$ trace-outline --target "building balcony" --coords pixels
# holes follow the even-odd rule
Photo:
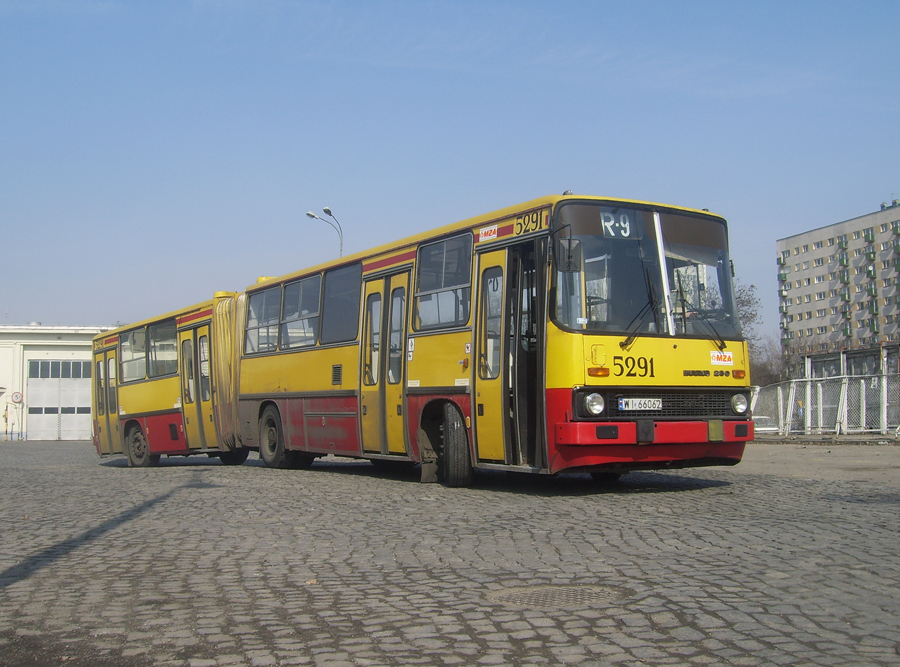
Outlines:
[[[849,246],[849,242],[846,240],[839,240],[837,244],[840,249],[846,250]]]
[[[778,281],[783,282],[787,280],[788,274],[785,272],[780,272],[778,275]]]
[[[865,240],[870,243],[874,242],[875,238],[875,234],[874,231],[867,231],[864,235]]]
[[[838,258],[838,263],[842,266],[849,266],[849,258],[845,256],[842,256]]]

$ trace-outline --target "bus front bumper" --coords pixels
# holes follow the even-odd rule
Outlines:
[[[744,442],[752,440],[754,435],[753,422],[748,420],[725,421],[721,420],[669,421],[640,420],[619,422],[564,422],[555,424],[555,442],[556,446],[649,445],[692,443],[690,444]]]

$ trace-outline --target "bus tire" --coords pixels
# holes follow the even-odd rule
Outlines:
[[[160,455],[151,454],[149,445],[144,434],[139,426],[134,426],[129,430],[127,438],[128,456],[129,464],[134,467],[151,467],[157,465],[160,459]]]
[[[444,484],[449,487],[467,487],[471,485],[473,478],[473,471],[466,430],[462,417],[456,407],[448,402],[444,407],[442,466]]]
[[[235,450],[221,452],[218,456],[222,464],[231,466],[238,465],[242,465],[247,459],[249,454],[249,450],[243,448]]]
[[[290,468],[291,453],[285,450],[282,426],[279,411],[272,405],[266,407],[261,416],[259,423],[259,454],[265,465],[271,468]]]

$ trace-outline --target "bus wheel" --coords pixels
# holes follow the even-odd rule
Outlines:
[[[259,422],[259,454],[266,466],[272,468],[285,468],[290,467],[290,452],[286,452],[285,447],[280,416],[276,408],[268,405],[263,412]]]
[[[136,467],[148,467],[157,465],[160,459],[160,455],[151,454],[148,443],[140,427],[134,426],[129,432],[127,437],[128,457],[130,465]]]
[[[242,465],[246,460],[250,451],[244,448],[230,451],[223,451],[217,456],[224,465]]]
[[[443,481],[447,487],[467,487],[471,485],[473,478],[473,472],[466,431],[464,423],[458,409],[448,402],[444,407],[442,467]]]

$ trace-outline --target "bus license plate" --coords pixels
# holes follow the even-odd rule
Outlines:
[[[662,409],[662,398],[644,398],[640,399],[628,398],[618,398],[618,407],[620,411],[633,411],[637,410],[654,411]]]

